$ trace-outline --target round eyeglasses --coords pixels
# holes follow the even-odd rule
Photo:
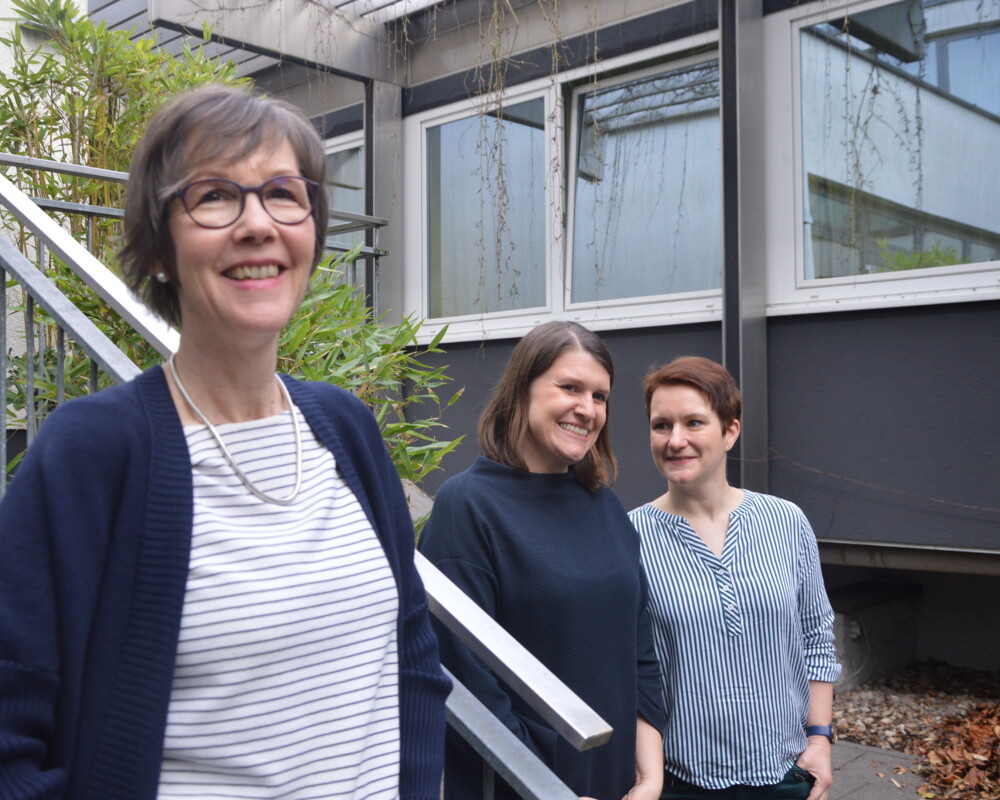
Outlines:
[[[212,178],[195,181],[177,190],[173,196],[179,198],[185,211],[197,225],[208,228],[219,228],[226,227],[236,222],[243,212],[247,193],[252,193],[257,195],[264,209],[274,221],[287,225],[301,224],[310,216],[319,186],[316,182],[297,175],[283,175],[271,179],[258,186],[244,186],[234,181],[221,178]]]

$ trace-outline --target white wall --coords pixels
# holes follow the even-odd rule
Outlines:
[[[7,36],[13,29],[15,13],[9,0],[0,0],[0,36]],[[15,325],[15,321],[20,322],[20,316],[8,315],[6,327],[7,342],[19,342],[21,338],[16,331],[20,325]],[[8,49],[0,45],[0,70],[7,72],[13,64],[13,60]]]
[[[10,0],[0,0],[0,35],[6,36],[11,30],[13,26],[11,19],[15,15]],[[0,70],[6,71],[12,63],[9,53],[6,48],[0,48]]]

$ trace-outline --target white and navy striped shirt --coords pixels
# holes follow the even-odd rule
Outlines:
[[[214,798],[394,800],[398,799],[399,729],[397,629],[398,593],[391,569],[369,520],[337,469],[332,453],[317,440],[296,408],[303,440],[303,485],[291,506],[268,504],[252,496],[225,462],[205,426],[185,427],[193,467],[194,489],[193,537],[158,798]],[[291,417],[287,413],[260,420],[219,426],[220,433],[248,478],[263,491],[278,497],[287,496],[295,477]]]
[[[664,733],[665,767],[673,775],[704,788],[719,789],[739,784],[770,785],[780,781],[805,747],[804,725],[808,708],[810,680],[835,681],[840,671],[833,645],[833,614],[823,584],[815,536],[803,513],[795,505],[771,496],[747,491],[741,504],[731,514],[721,558],[713,553],[683,517],[668,514],[647,503],[629,514],[640,536],[642,561],[648,578],[655,649],[661,665],[667,723]]]

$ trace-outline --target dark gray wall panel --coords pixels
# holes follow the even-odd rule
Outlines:
[[[1000,302],[981,302],[769,319],[769,423],[773,450],[769,473],[771,492],[802,505],[820,538],[1000,550],[1000,459],[997,454],[1000,434]]]
[[[705,324],[606,332],[600,333],[612,353],[616,373],[611,402],[610,428],[614,450],[619,462],[619,478],[615,487],[627,509],[652,499],[664,491],[665,483],[651,462],[641,388],[641,378],[650,366],[659,365],[681,355],[701,355],[716,359],[721,359],[721,336],[718,324]],[[516,339],[446,345],[446,353],[427,360],[435,365],[448,364],[454,388],[465,386],[464,396],[445,412],[444,420],[453,436],[465,434],[466,438],[457,451],[445,459],[445,470],[436,472],[425,481],[424,489],[433,494],[444,479],[467,468],[479,453],[475,433],[479,416],[505,366]]]

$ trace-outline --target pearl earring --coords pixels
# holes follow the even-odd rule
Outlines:
[[[166,273],[162,271],[155,273],[155,278],[158,282],[162,284],[166,284],[169,279]]]

